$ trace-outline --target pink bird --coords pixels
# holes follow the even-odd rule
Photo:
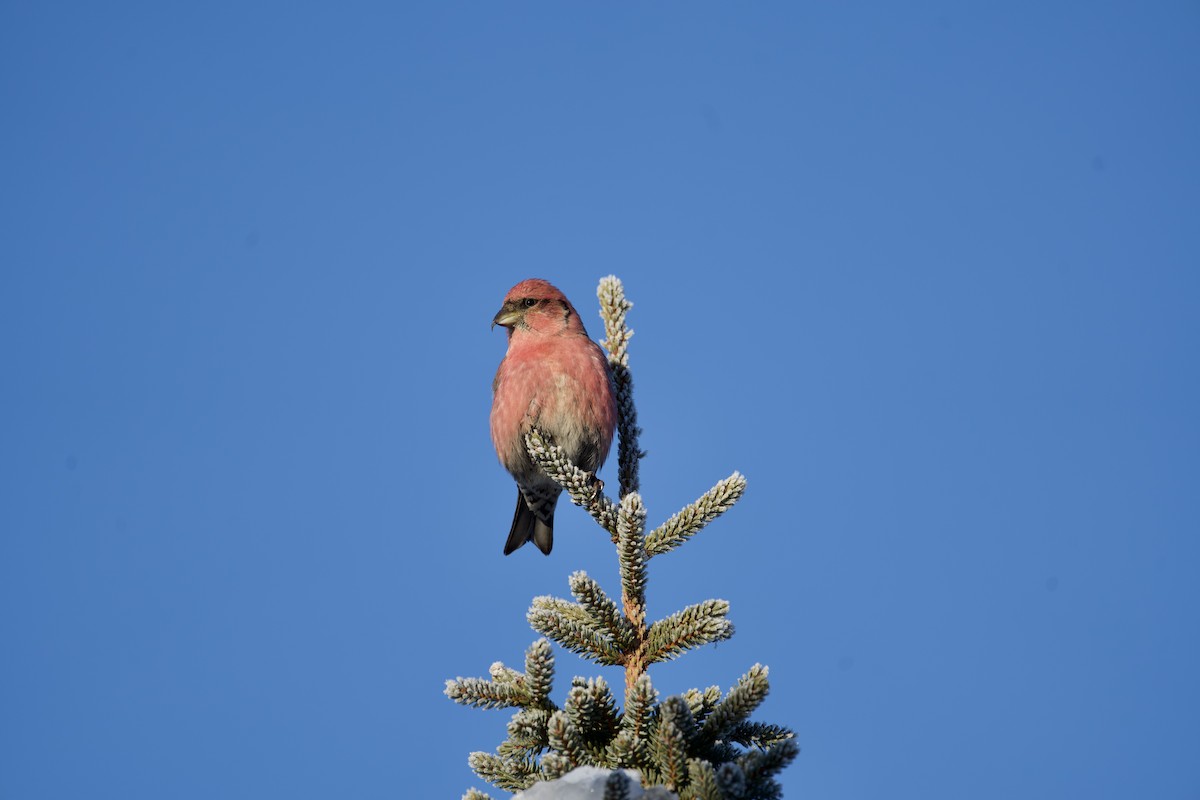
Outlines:
[[[565,451],[574,464],[594,474],[605,461],[612,443],[617,417],[615,394],[607,359],[599,346],[589,338],[579,314],[561,291],[543,279],[527,279],[512,287],[492,323],[508,328],[508,350],[495,375],[490,423],[492,440],[502,465],[513,475],[519,491],[513,522],[503,551],[507,555],[531,540],[547,556],[553,545],[553,516],[561,488],[530,460],[523,437],[534,425]]]

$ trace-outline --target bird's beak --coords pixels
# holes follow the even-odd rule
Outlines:
[[[521,317],[520,310],[509,304],[505,304],[492,320],[492,329],[497,325],[510,328],[518,322]]]

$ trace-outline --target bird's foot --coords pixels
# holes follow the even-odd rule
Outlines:
[[[591,507],[598,503],[603,494],[604,482],[597,477],[594,473],[588,473],[588,479],[590,484],[588,488],[589,497],[587,506]]]

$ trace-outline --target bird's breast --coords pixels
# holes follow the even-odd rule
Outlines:
[[[534,425],[554,439],[581,468],[593,471],[603,463],[610,447],[615,425],[616,411],[606,359],[599,347],[585,337],[576,337],[574,342],[560,342],[558,347],[524,348],[510,349],[497,374],[491,417],[492,437],[501,461],[510,471],[529,462],[523,440],[524,434]]]

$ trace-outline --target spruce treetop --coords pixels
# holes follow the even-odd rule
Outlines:
[[[558,779],[579,766],[637,769],[645,786],[665,786],[684,800],[773,800],[783,795],[776,777],[800,752],[791,729],[749,720],[769,691],[767,668],[755,663],[723,697],[716,685],[659,700],[647,668],[707,644],[731,638],[735,629],[727,618],[729,603],[718,598],[701,601],[654,621],[647,621],[646,596],[649,560],[680,547],[735,504],[745,492],[746,479],[736,471],[654,529],[646,531],[647,511],[640,494],[639,464],[642,457],[627,347],[633,334],[626,317],[632,305],[615,275],[602,278],[597,292],[606,335],[602,343],[613,375],[618,411],[618,500],[608,498],[596,476],[577,467],[542,431],[531,429],[524,439],[531,459],[606,531],[616,550],[621,587],[620,603],[582,570],[571,573],[568,583],[573,600],[547,596],[535,597],[526,618],[541,637],[527,648],[523,673],[495,662],[486,678],[458,678],[446,681],[445,694],[457,703],[480,708],[514,708],[505,739],[495,753],[471,752],[468,762],[478,776],[503,790],[520,791],[539,781]],[[624,667],[623,705],[602,678],[574,678],[561,706],[551,699],[555,664],[550,640],[598,665]],[[604,797],[619,800],[629,796],[629,786],[622,772],[612,773]],[[463,800],[491,800],[488,795],[471,788]]]

